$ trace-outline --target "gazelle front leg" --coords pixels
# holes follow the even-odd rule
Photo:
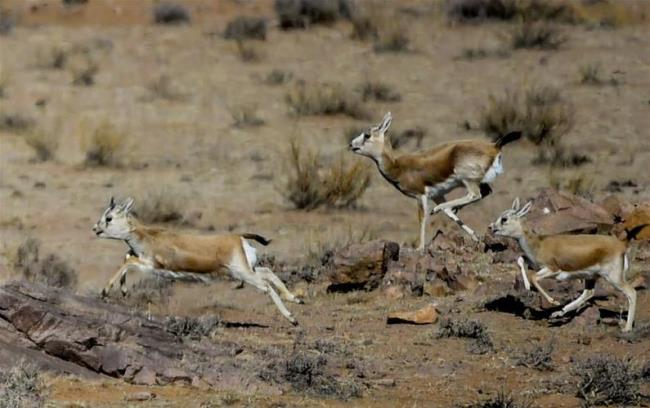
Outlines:
[[[555,318],[563,316],[570,311],[576,310],[580,307],[586,302],[593,297],[594,294],[595,280],[591,279],[585,279],[585,288],[582,293],[578,298],[566,305],[559,311],[557,311],[551,314],[551,318]]]
[[[126,274],[130,268],[140,264],[139,258],[127,254],[125,262],[118,270],[114,276],[110,280],[107,286],[103,289],[101,293],[102,297],[106,297],[113,287],[115,283],[119,278],[120,281],[120,287],[124,295],[125,293],[123,287],[125,280]]]
[[[277,277],[269,268],[265,267],[255,267],[254,270],[256,273],[263,277],[263,279],[272,284],[279,291],[281,296],[286,300],[296,303],[300,304],[304,304],[303,300],[297,297],[291,292],[289,291],[280,278]]]
[[[527,271],[525,264],[525,262],[523,256],[521,256],[517,259],[517,263],[519,267],[521,272],[524,285],[526,289],[526,290],[530,291],[531,287],[530,282],[528,278]]]
[[[536,288],[545,299],[550,303],[554,305],[560,305],[560,303],[551,297],[541,286],[538,282],[539,279],[543,279],[557,274],[549,269],[549,268],[545,267],[536,273],[531,277],[531,281]]]

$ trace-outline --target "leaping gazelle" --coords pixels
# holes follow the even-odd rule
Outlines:
[[[268,267],[256,267],[257,258],[256,250],[247,240],[253,240],[265,246],[270,242],[257,234],[226,235],[204,235],[180,233],[170,230],[142,225],[131,213],[134,203],[133,199],[129,198],[119,205],[111,198],[109,205],[92,229],[98,237],[125,241],[129,248],[130,255],[102,292],[105,297],[119,278],[121,292],[126,293],[124,285],[127,273],[131,270],[139,270],[145,273],[152,273],[168,279],[189,280],[210,282],[223,272],[227,272],[235,279],[249,284],[263,292],[268,293],[279,310],[292,324],[297,325],[297,321],[286,308],[276,291],[287,301],[302,303],[302,301],[291,293],[282,282]]]
[[[584,279],[585,283],[584,291],[578,298],[564,306],[561,310],[554,312],[550,317],[560,317],[571,311],[578,309],[593,296],[596,280],[602,277],[615,288],[624,293],[628,301],[628,314],[624,331],[632,330],[635,316],[636,304],[636,291],[626,278],[626,273],[629,268],[627,245],[647,224],[640,225],[629,230],[624,242],[613,236],[599,235],[569,235],[563,234],[547,236],[538,236],[521,221],[529,211],[533,202],[528,203],[520,209],[519,200],[515,198],[511,209],[505,210],[489,228],[494,234],[515,238],[530,261],[542,268],[529,278],[521,256],[518,261],[526,289],[530,290],[530,281],[534,285],[541,295],[554,305],[560,305],[539,285],[538,280],[546,278],[554,278],[558,280]]]
[[[389,111],[380,124],[372,127],[352,140],[349,146],[352,152],[371,158],[376,164],[382,176],[402,193],[418,200],[418,215],[420,222],[420,240],[418,249],[423,252],[426,242],[426,230],[429,214],[429,198],[436,203],[431,214],[441,212],[453,220],[477,242],[477,234],[455,214],[456,210],[485,197],[492,191],[489,185],[503,171],[501,150],[503,146],[520,138],[522,132],[512,132],[499,138],[494,142],[481,139],[464,140],[444,143],[421,152],[396,156],[386,132],[391,125],[392,117]],[[463,197],[454,200],[446,201],[444,195],[461,186],[465,187],[467,194]]]

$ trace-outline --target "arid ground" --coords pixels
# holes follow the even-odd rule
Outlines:
[[[391,110],[394,129],[425,128],[422,147],[462,138],[485,137],[479,123],[489,99],[544,85],[556,88],[572,111],[572,126],[561,139],[565,150],[590,159],[578,167],[532,164],[540,148],[525,139],[504,148],[505,173],[493,183],[494,194],[460,212],[461,217],[481,234],[514,197],[531,197],[540,187],[559,186],[600,202],[612,193],[630,204],[650,201],[650,5],[644,1],[604,1],[588,15],[611,12],[611,24],[557,23],[564,40],[556,49],[507,49],[513,22],[488,20],[469,24],[450,21],[441,2],[432,0],[376,2],[385,12],[378,24],[400,24],[410,41],[403,52],[375,52],[372,42],[351,38],[352,25],[345,19],[304,29],[280,30],[271,0],[178,0],[191,14],[190,24],[153,24],[154,1],[94,0],[71,6],[60,1],[2,0],[0,8],[10,11],[17,25],[0,37],[0,240],[0,279],[13,279],[12,252],[29,237],[39,240],[42,253],[55,253],[78,275],[77,293],[95,296],[121,264],[126,248],[121,242],[96,239],[91,229],[111,197],[136,196],[136,204],[158,199],[182,220],[167,226],[203,231],[254,232],[274,240],[264,251],[298,270],[313,264],[324,250],[376,237],[409,246],[416,245],[418,224],[415,201],[402,195],[382,179],[371,161],[346,151],[349,129],[369,127]],[[276,349],[289,353],[296,343],[329,343],[341,377],[356,377],[363,386],[362,396],[345,400],[287,388],[281,393],[254,392],[235,383],[230,391],[180,386],[137,386],[110,379],[89,382],[72,377],[47,375],[45,393],[52,406],[320,406],[443,407],[468,404],[502,391],[539,407],[579,407],[582,402],[573,385],[575,363],[600,354],[632,359],[635,368],[649,359],[650,337],[622,339],[615,324],[585,325],[575,321],[559,326],[479,307],[484,298],[513,288],[517,265],[487,263],[479,281],[489,289],[459,292],[447,297],[415,296],[393,299],[381,292],[326,293],[322,284],[292,278],[291,286],[305,298],[306,305],[289,305],[302,325],[294,329],[283,320],[267,297],[248,287],[235,291],[236,282],[224,281],[205,287],[178,283],[165,303],[149,306],[154,313],[182,316],[218,315],[221,319],[257,324],[243,327],[219,327],[213,336],[240,344],[244,350]],[[371,174],[370,185],[353,208],[294,209],[284,190],[292,170],[288,153],[292,139],[332,161],[341,157],[364,164]],[[365,81],[385,83],[401,96],[400,101],[360,101],[366,116],[292,114],[285,97],[302,81],[308,86],[334,84],[355,95]],[[495,350],[477,355],[467,351],[467,339],[435,338],[436,326],[386,325],[387,312],[415,308],[434,302],[442,317],[479,319],[488,329]],[[266,40],[248,40],[239,45],[221,36],[228,22],[239,15],[267,17],[269,24]],[[554,344],[550,371],[517,365],[516,355],[549,342]],[[88,153],[103,130],[110,150],[109,163],[93,163]],[[620,317],[626,300],[611,290],[594,303]],[[650,297],[647,290],[639,290],[638,328],[650,322]],[[149,402],[126,402],[124,397],[138,390],[150,390],[158,396]],[[429,237],[438,229],[455,232],[457,225],[433,216]],[[41,160],[28,140],[44,140],[51,157]],[[288,76],[285,83],[271,84],[267,76],[275,70]],[[251,113],[263,123],[236,123],[241,112]],[[589,67],[597,69],[597,81],[584,80]],[[641,263],[634,268],[648,278],[650,265]],[[489,50],[486,57],[471,56],[470,50]],[[242,359],[259,358],[260,353],[243,351]],[[415,142],[408,142],[400,151],[415,151]],[[647,378],[640,389],[650,396]]]

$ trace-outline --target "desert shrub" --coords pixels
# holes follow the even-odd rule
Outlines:
[[[588,406],[616,404],[638,404],[643,397],[639,390],[640,376],[638,371],[633,367],[630,359],[622,359],[611,356],[596,356],[576,363],[572,369],[572,374],[577,377],[577,396],[585,401]]]
[[[197,318],[193,317],[180,317],[172,316],[167,318],[166,325],[167,331],[179,337],[186,337],[191,339],[198,340],[211,334],[215,328],[219,326],[220,320],[216,317],[211,315]]]
[[[576,10],[569,4],[556,1],[540,0],[448,0],[446,3],[446,15],[450,20],[458,22],[468,22],[479,21],[487,19],[502,20],[506,20],[522,19],[530,21],[541,20],[564,22],[577,22]]]
[[[189,11],[182,5],[170,3],[160,3],[154,7],[153,13],[154,15],[154,22],[157,24],[161,24],[176,25],[190,23],[191,19]]]
[[[26,131],[33,127],[35,123],[33,119],[18,113],[0,113],[0,130],[9,132],[18,133]]]
[[[262,57],[261,53],[257,49],[252,43],[241,40],[242,39],[236,39],[236,48],[237,54],[242,62],[254,62],[259,61]]]
[[[101,166],[115,167],[120,165],[120,155],[123,151],[126,136],[113,127],[110,123],[104,122],[95,129],[84,135],[85,155],[85,165],[95,167]]]
[[[381,26],[374,44],[374,50],[379,53],[384,52],[405,52],[409,51],[409,46],[410,42],[408,26],[405,22],[397,18],[392,18],[383,22]]]
[[[55,152],[58,146],[58,138],[53,135],[54,134],[47,133],[41,130],[28,132],[24,137],[25,142],[34,150],[36,160],[42,162],[50,160],[54,158]]]
[[[88,0],[61,0],[65,7],[66,6],[70,7],[74,6],[83,5],[88,3]]]
[[[230,108],[230,113],[234,121],[233,126],[241,128],[248,127],[257,127],[262,125],[266,122],[257,116],[257,110],[256,106],[252,105],[240,105]]]
[[[290,81],[293,76],[291,72],[278,69],[274,69],[268,73],[264,81],[267,85],[281,85]]]
[[[348,17],[350,14],[350,0],[275,0],[274,7],[281,28],[285,30],[290,29],[303,29],[315,24],[329,24],[334,22],[343,17]]]
[[[536,369],[542,371],[553,369],[553,364],[552,355],[555,345],[555,341],[550,341],[545,344],[539,344],[527,350],[522,350],[519,356],[516,356],[517,364],[523,366]]]
[[[592,162],[591,158],[587,155],[578,152],[573,149],[566,148],[561,144],[559,143],[548,148],[538,150],[536,155],[532,162],[534,165],[549,165],[553,167],[578,167]]]
[[[341,114],[349,116],[353,118],[363,119],[368,116],[367,112],[363,107],[361,99],[354,93],[347,90],[340,84],[332,84],[328,83],[318,84],[307,84],[301,81],[295,84],[287,93],[285,99],[290,109],[291,113],[298,115],[334,115]]]
[[[9,84],[9,76],[7,72],[7,70],[3,69],[2,65],[0,63],[0,98],[4,98],[6,95],[6,91],[7,87]]]
[[[59,70],[65,67],[69,57],[69,51],[58,45],[47,48],[38,48],[36,56],[36,64],[39,68],[48,69],[52,69]]]
[[[133,211],[134,215],[141,221],[145,223],[168,223],[187,224],[188,222],[184,216],[185,211],[185,207],[184,203],[187,201],[187,197],[177,192],[170,191],[164,188],[159,188],[147,191],[136,199],[136,205]]]
[[[552,145],[557,144],[562,136],[569,132],[573,124],[573,108],[561,95],[556,88],[547,86],[530,87],[522,93],[507,92],[501,97],[490,96],[489,101],[481,113],[480,121],[480,128],[489,136],[495,139],[513,131],[522,131],[524,136],[534,143]]]
[[[503,48],[498,48],[490,49],[480,47],[476,48],[464,48],[460,55],[455,59],[466,60],[471,60],[493,58],[506,58],[510,57],[510,53],[507,49]]]
[[[473,339],[473,341],[469,349],[470,352],[476,354],[483,354],[494,351],[494,346],[485,326],[481,321],[464,319],[445,319],[440,322],[439,329],[436,335],[437,338],[443,338],[452,337]]]
[[[420,148],[423,140],[426,135],[427,131],[425,127],[419,126],[414,127],[401,130],[397,130],[390,135],[390,139],[392,147],[396,149],[400,149],[408,144],[412,141],[415,141],[415,147]]]
[[[267,32],[267,20],[261,17],[239,16],[229,22],[224,32],[224,38],[237,40],[248,39],[265,40]]]
[[[510,32],[510,41],[513,49],[540,49],[549,50],[556,49],[562,44],[567,41],[567,38],[561,34],[557,26],[542,22],[523,22],[513,27]]]
[[[378,39],[380,27],[377,20],[376,9],[375,7],[371,7],[366,3],[361,3],[353,9],[350,19],[352,26],[352,31],[351,38],[364,41],[370,40],[374,40]]]
[[[352,379],[338,379],[327,371],[327,359],[324,354],[300,350],[295,350],[288,358],[270,362],[258,375],[263,381],[272,382],[287,381],[295,391],[318,396],[334,397],[346,400],[352,398],[359,398],[362,394],[362,386]]]
[[[574,195],[589,199],[593,199],[594,193],[596,190],[596,184],[592,175],[584,172],[570,172],[568,175],[566,171],[559,173],[552,171],[549,174],[549,186],[555,189],[568,192]]]
[[[44,398],[42,394],[44,389],[44,384],[40,377],[38,368],[21,360],[21,362],[6,372],[0,372],[0,408],[33,407],[39,407],[43,406]]]
[[[154,97],[171,101],[178,101],[184,99],[185,95],[176,87],[169,75],[162,74],[148,84],[147,88],[151,93]]]
[[[304,151],[296,141],[291,141],[288,160],[291,167],[291,172],[284,188],[284,193],[287,198],[297,209],[310,210],[323,206],[342,208],[354,208],[358,200],[369,186],[370,178],[367,168],[358,161],[350,163],[342,156],[331,165],[326,166],[321,155],[310,151]]]
[[[501,390],[496,395],[468,404],[461,406],[464,408],[528,408],[532,405],[529,403],[517,403],[513,396]]]
[[[55,253],[51,253],[43,256],[41,252],[41,245],[39,241],[32,238],[28,238],[17,247],[12,257],[11,265],[14,272],[27,281],[33,282],[48,286],[64,288],[75,288],[78,280],[77,273],[68,263]]]
[[[0,35],[9,35],[13,30],[16,24],[16,19],[14,15],[7,10],[0,8]]]
[[[598,63],[590,63],[579,66],[580,83],[584,85],[595,85],[593,86],[610,85],[615,86],[620,85],[620,81],[612,75],[608,80],[601,76],[601,65]]]
[[[367,80],[361,84],[359,88],[363,101],[373,100],[381,102],[399,102],[401,99],[401,95],[391,87],[383,82]]]

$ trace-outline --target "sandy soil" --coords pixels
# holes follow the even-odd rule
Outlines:
[[[632,180],[637,186],[618,193],[625,199],[638,202],[650,200],[648,163],[650,159],[650,25],[645,21],[608,30],[572,25],[561,27],[569,40],[557,51],[515,51],[508,59],[457,60],[464,48],[496,46],[508,24],[448,25],[435,5],[421,16],[397,15],[407,21],[413,52],[374,54],[372,44],[351,40],[349,23],[289,32],[271,28],[266,41],[252,44],[262,56],[259,62],[242,63],[233,43],[217,35],[234,15],[243,14],[273,17],[272,1],[186,1],[194,17],[191,25],[175,27],[151,25],[151,1],[90,0],[86,6],[64,7],[61,2],[8,0],[1,5],[18,12],[20,23],[10,35],[0,37],[1,74],[7,78],[0,114],[19,114],[33,119],[39,129],[59,138],[56,160],[37,163],[22,134],[0,129],[0,237],[6,253],[28,236],[38,238],[46,251],[57,252],[79,272],[79,292],[98,291],[118,267],[125,249],[122,244],[95,239],[90,230],[111,195],[140,197],[162,189],[181,200],[186,214],[201,214],[194,228],[258,233],[275,239],[267,252],[290,263],[303,264],[311,250],[332,242],[353,240],[364,234],[413,245],[417,235],[416,204],[392,189],[373,168],[372,185],[360,201],[360,210],[294,211],[280,192],[286,177],[286,151],[292,138],[331,157],[347,153],[342,133],[350,127],[371,125],[391,109],[396,127],[424,126],[428,131],[423,145],[481,135],[461,128],[464,121],[475,124],[488,96],[537,84],[557,85],[575,108],[575,125],[565,139],[567,145],[592,158],[593,162],[576,169],[556,170],[530,164],[536,149],[526,142],[508,146],[505,152],[506,173],[493,184],[494,195],[462,211],[463,220],[481,232],[516,196],[527,197],[554,180],[581,177],[592,183],[594,199],[604,199],[609,181]],[[330,295],[301,283],[309,304],[294,308],[308,339],[326,338],[351,348],[357,358],[368,361],[376,376],[395,379],[396,387],[376,386],[348,406],[449,406],[503,388],[543,406],[578,407],[580,401],[547,385],[557,377],[566,378],[571,360],[604,351],[622,356],[639,356],[648,349],[648,340],[631,344],[617,338],[617,327],[579,328],[572,324],[549,328],[544,321],[529,321],[508,314],[475,310],[478,294],[440,300],[442,310],[461,316],[476,316],[486,323],[499,351],[481,356],[466,354],[464,340],[421,340],[432,327],[385,326],[385,312],[400,308],[413,308],[433,300],[424,298],[389,301],[380,295]],[[248,288],[234,291],[232,281],[205,288],[179,286],[163,313],[195,315],[214,311],[232,319],[261,322],[268,328],[226,328],[218,334],[248,344],[290,346],[298,332],[283,325],[269,301]],[[282,69],[309,83],[336,82],[353,89],[366,78],[389,83],[403,96],[400,103],[366,103],[373,119],[359,121],[345,117],[297,117],[289,115],[284,98],[289,85],[269,86],[262,81],[272,69]],[[108,381],[90,385],[73,379],[53,378],[49,397],[62,406],[122,406],[125,394],[142,388]],[[106,122],[128,137],[119,168],[83,167],[83,140],[89,131]],[[99,68],[93,86],[72,86],[72,67],[61,70],[42,68],[54,49],[70,49],[76,46],[88,46]],[[559,342],[554,357],[558,372],[544,373],[513,365],[510,351],[552,338]],[[220,398],[221,393],[180,387],[158,387],[151,406],[198,405]],[[306,397],[291,392],[282,396],[239,396],[237,404],[253,406],[335,406],[347,403]],[[615,75],[618,86],[586,86],[579,83],[581,64],[599,63],[605,76]],[[241,105],[255,106],[265,125],[254,128],[234,128],[230,110]],[[165,74],[180,97],[171,101],[153,96],[149,85]],[[650,300],[646,291],[640,292],[638,321],[650,320]],[[431,1],[404,1],[404,5],[430,7]],[[0,256],[0,272],[8,275],[7,259]],[[613,298],[605,302],[614,311],[622,301]],[[434,219],[436,227],[455,228],[443,220]],[[648,13],[647,3],[629,3]]]

